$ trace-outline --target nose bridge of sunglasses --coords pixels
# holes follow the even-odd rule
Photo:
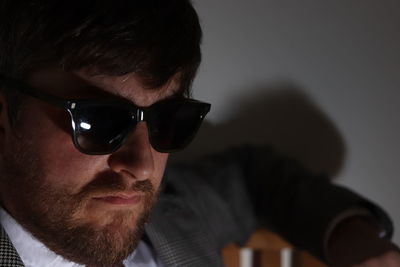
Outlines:
[[[146,119],[146,110],[145,110],[141,108],[137,107],[135,113],[134,111],[131,117],[133,122],[135,126],[134,125],[133,131],[136,131],[137,129],[137,125],[143,124],[142,123],[146,125],[147,132],[148,131],[148,127]]]
[[[140,122],[145,120],[145,113],[143,109],[139,108],[137,108],[136,113],[136,118],[136,122]],[[132,119],[133,117],[134,119],[135,115],[132,115]]]

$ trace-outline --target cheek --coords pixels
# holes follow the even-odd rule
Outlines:
[[[53,185],[68,188],[72,191],[76,191],[84,185],[89,182],[98,170],[101,163],[101,157],[91,156],[80,153],[74,146],[70,135],[71,127],[67,125],[70,123],[68,115],[62,110],[57,110],[53,108],[52,110],[42,109],[34,109],[30,111],[30,117],[35,119],[27,120],[23,128],[24,138],[29,138],[31,144],[39,161],[42,165],[44,178]]]
[[[59,150],[46,150],[47,155],[43,157],[45,163],[44,168],[47,178],[45,178],[55,184],[57,183],[60,188],[69,188],[69,193],[74,193],[79,192],[82,187],[90,182],[100,170],[102,164],[102,160],[98,159],[99,158],[81,154],[73,148],[69,150],[62,148]]]

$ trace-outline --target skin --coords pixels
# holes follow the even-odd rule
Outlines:
[[[336,227],[332,234],[328,244],[328,255],[331,265],[335,267],[347,267],[351,266],[358,267],[400,267],[400,251],[398,247],[389,240],[383,239],[379,237],[379,230],[376,225],[370,223],[363,217],[354,217],[344,221]]]
[[[57,217],[55,223],[61,225],[59,229],[54,229],[55,234],[66,226],[83,226],[104,233],[105,243],[109,243],[109,238],[115,239],[115,251],[127,246],[126,242],[132,243],[130,250],[134,249],[141,234],[137,228],[141,228],[155,198],[166,166],[168,154],[155,151],[150,144],[145,121],[139,123],[121,148],[111,155],[87,155],[80,152],[74,147],[70,135],[70,121],[68,115],[64,110],[29,96],[16,121],[16,125],[11,126],[7,113],[7,101],[1,96],[0,136],[1,154],[1,172],[4,174],[0,181],[1,205],[26,228],[50,248],[68,259],[90,265],[102,262],[108,262],[109,266],[118,264],[126,255],[116,256],[112,259],[99,258],[97,262],[92,262],[87,258],[76,255],[79,248],[69,251],[61,245],[66,240],[53,240],[44,233],[53,225],[37,226],[30,222],[31,218],[45,214],[50,214],[48,220]],[[122,98],[130,101],[138,106],[146,107],[160,100],[175,94],[177,86],[173,81],[160,88],[150,90],[143,87],[139,78],[132,74],[118,77],[102,75],[92,76],[83,70],[71,73],[65,72],[59,69],[51,68],[35,71],[29,76],[28,83],[32,86],[57,96],[67,98]],[[137,200],[134,204],[114,205],[101,199],[115,193],[126,193],[134,196]],[[69,210],[70,214],[55,213],[53,210]],[[136,240],[126,241],[126,236],[136,236]],[[14,169],[14,173],[9,174],[9,169]],[[97,243],[95,237],[91,243]],[[73,234],[66,233],[67,238]],[[65,222],[61,220],[65,216]]]

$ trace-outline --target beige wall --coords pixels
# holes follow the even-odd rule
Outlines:
[[[298,158],[315,170],[333,174],[337,182],[348,186],[373,199],[390,213],[398,229],[395,234],[395,242],[400,243],[400,210],[399,206],[400,172],[400,18],[398,14],[400,4],[399,0],[339,0],[331,1],[309,0],[193,0],[204,27],[203,64],[194,86],[195,97],[212,102],[213,106],[206,129],[207,134],[216,136],[215,140],[210,140],[210,146],[202,146],[199,152],[194,152],[195,143],[191,148],[193,154],[220,149],[227,144],[246,142],[261,143],[272,143],[282,151]],[[263,123],[255,125],[254,115]]]

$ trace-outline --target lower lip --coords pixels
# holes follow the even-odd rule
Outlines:
[[[109,196],[109,197],[94,198],[97,200],[108,203],[108,204],[119,205],[133,205],[139,203],[141,198],[140,196],[136,196],[129,198],[125,198]]]

